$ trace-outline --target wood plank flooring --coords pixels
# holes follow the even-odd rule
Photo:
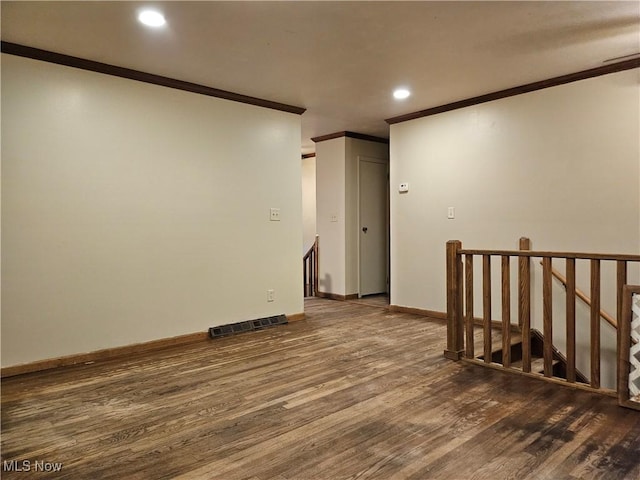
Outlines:
[[[443,322],[409,314],[388,312],[383,306],[318,299],[306,300],[306,320],[271,329],[94,364],[62,368],[2,380],[2,478],[111,479],[237,479],[258,480],[387,478],[391,479],[640,479],[640,412],[620,408],[612,398],[547,384],[541,381],[447,360],[442,356],[446,337]],[[35,462],[61,462],[61,470],[55,473],[35,472]],[[11,460],[18,466],[29,460],[29,472],[8,471]]]

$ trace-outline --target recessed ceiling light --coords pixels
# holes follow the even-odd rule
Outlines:
[[[397,88],[393,93],[394,98],[399,99],[399,100],[408,98],[411,94],[409,90],[405,88]]]
[[[150,10],[142,10],[138,16],[138,20],[145,25],[152,27],[158,27],[162,26],[166,24],[166,20],[162,14],[156,11]]]

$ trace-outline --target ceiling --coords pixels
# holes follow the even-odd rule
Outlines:
[[[1,40],[71,55],[306,108],[302,118],[302,154],[314,151],[313,137],[345,130],[388,138],[390,129],[384,119],[468,98],[561,75],[606,65],[611,59],[640,53],[640,1],[462,2],[397,2],[393,1],[325,2],[118,2],[21,2],[1,1]],[[136,14],[141,7],[154,7],[164,13],[168,23],[161,29],[149,29],[137,23]],[[404,101],[393,100],[392,91],[396,86],[407,86],[413,94]]]

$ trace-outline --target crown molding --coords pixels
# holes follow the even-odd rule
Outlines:
[[[343,131],[311,138],[311,140],[316,143],[337,138],[347,137],[348,138],[352,138],[369,141],[386,144],[389,144],[389,139],[354,132],[346,131]]]
[[[207,86],[117,66],[77,57],[67,55],[9,42],[1,41],[1,51],[4,53],[80,69],[114,76],[194,93],[252,105],[300,115],[305,112],[305,108],[289,105],[227,91]]]
[[[390,118],[385,120],[389,124],[394,124],[429,116],[488,102],[561,85],[600,76],[640,67],[640,58],[633,59],[595,68],[536,82],[490,93],[419,111]]]

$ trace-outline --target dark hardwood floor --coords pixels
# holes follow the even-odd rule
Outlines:
[[[444,359],[445,323],[409,314],[389,313],[384,307],[311,298],[306,304],[307,320],[271,329],[99,363],[64,368],[4,379],[2,383],[2,478],[111,479],[239,479],[256,480],[373,478],[386,479],[640,479],[640,412],[619,408],[615,399]],[[62,470],[52,473],[35,472],[35,462],[59,462]],[[29,460],[30,472],[9,471],[10,466],[23,466]]]

